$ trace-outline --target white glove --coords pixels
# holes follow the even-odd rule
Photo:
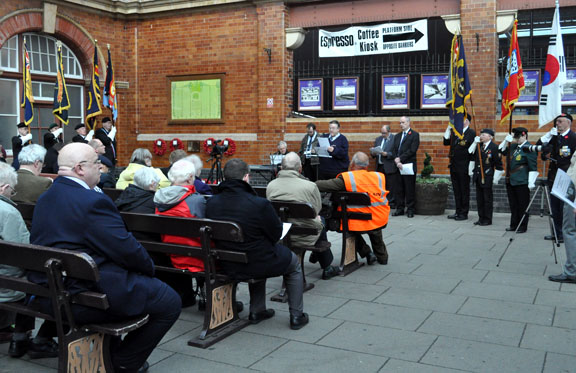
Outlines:
[[[493,184],[498,184],[499,181],[504,173],[504,171],[499,170],[495,170],[494,173]]]
[[[32,139],[32,134],[30,133],[26,135],[21,137],[21,144],[23,145],[27,142]]]
[[[110,132],[109,132],[107,136],[108,136],[113,142],[116,134],[116,127],[114,126],[112,126],[112,128]]]
[[[87,135],[86,134],[85,140],[89,142],[90,141],[91,141],[94,135],[94,130],[90,130]]]
[[[53,134],[55,138],[58,138],[63,132],[63,128],[59,128],[55,131],[51,133]]]
[[[549,143],[552,137],[553,136],[557,136],[558,134],[557,128],[555,127],[553,127],[550,131],[541,137],[540,139],[543,144]]]
[[[475,161],[470,161],[469,164],[468,172],[469,176],[472,176],[474,171],[475,165]]]
[[[450,138],[451,132],[451,127],[452,126],[448,125],[444,134],[444,138],[447,140],[451,139]]]
[[[535,186],[535,182],[539,174],[539,172],[537,171],[530,171],[528,177],[528,185],[529,189],[533,189]]]
[[[474,153],[478,143],[480,142],[480,140],[479,136],[476,136],[473,142],[470,146],[468,150],[469,153],[472,154]]]
[[[512,142],[513,138],[511,134],[508,134],[503,141],[498,147],[500,151],[504,151],[506,148],[508,143]]]

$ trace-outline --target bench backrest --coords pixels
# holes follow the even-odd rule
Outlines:
[[[102,188],[103,193],[110,197],[114,202],[120,195],[123,191],[123,189],[109,188]]]
[[[348,230],[348,220],[372,220],[372,214],[368,213],[349,211],[348,207],[370,206],[371,204],[370,198],[367,193],[351,192],[334,192],[331,198],[333,204],[331,218],[328,224],[328,230]]]
[[[311,204],[306,202],[301,202],[283,201],[273,200],[271,203],[282,222],[289,222],[289,219],[314,219],[317,215],[315,210]],[[286,246],[291,247],[291,236],[298,235],[316,235],[319,233],[317,229],[312,227],[306,227],[293,225],[283,240]]]

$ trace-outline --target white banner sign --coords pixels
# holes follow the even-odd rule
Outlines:
[[[427,20],[426,19],[408,23],[393,23],[371,26],[355,26],[341,31],[331,32],[319,29],[319,57],[342,57],[409,52],[428,49],[427,30]]]

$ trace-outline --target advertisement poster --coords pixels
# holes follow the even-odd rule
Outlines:
[[[408,109],[409,107],[408,103],[409,97],[409,75],[397,75],[395,76],[382,76],[382,109]]]
[[[421,109],[434,108],[446,108],[446,103],[448,84],[448,74],[423,74],[421,77]]]
[[[323,110],[323,82],[321,78],[317,79],[298,79],[298,90],[299,94],[298,103],[298,111],[319,111]]]
[[[516,106],[538,106],[539,102],[540,90],[540,70],[523,70],[525,85],[525,89],[522,91],[517,103]]]
[[[358,110],[358,99],[359,77],[346,77],[344,78],[333,78],[333,110]]]

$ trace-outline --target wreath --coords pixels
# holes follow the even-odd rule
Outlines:
[[[173,138],[170,143],[170,147],[171,151],[174,151],[180,149],[184,149],[184,146],[182,141],[178,138]]]
[[[153,151],[155,155],[161,156],[165,154],[167,147],[166,143],[163,139],[159,138],[160,139],[155,140],[153,144]]]
[[[235,154],[236,150],[236,146],[235,141],[229,138],[226,138],[223,140],[228,141],[228,149],[224,154],[224,155],[229,156],[231,156]]]
[[[215,139],[213,138],[209,138],[205,140],[204,139],[203,146],[204,152],[209,155],[210,155],[212,151],[212,147],[207,145],[209,141],[211,144],[215,144]]]

